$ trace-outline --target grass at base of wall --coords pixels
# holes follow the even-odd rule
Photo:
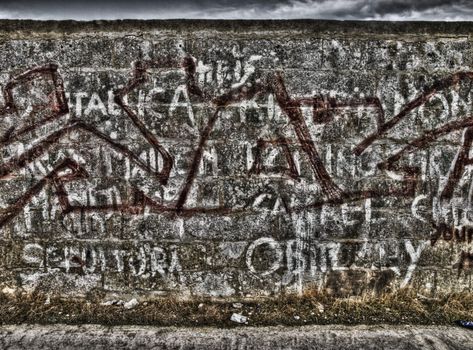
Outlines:
[[[451,294],[428,298],[408,289],[380,295],[367,295],[358,297],[338,298],[316,291],[308,291],[301,295],[286,295],[249,301],[234,302],[215,301],[204,299],[189,301],[181,301],[168,297],[139,303],[129,310],[123,305],[106,305],[79,299],[65,299],[35,295],[13,295],[0,294],[0,323],[5,324],[29,323],[52,324],[50,323],[121,325],[192,326],[211,326],[224,327],[245,326],[230,320],[233,312],[247,317],[247,324],[251,326],[285,325],[294,326],[313,324],[420,324],[424,325],[435,324],[451,324],[458,319],[473,320],[473,293],[466,293]]]

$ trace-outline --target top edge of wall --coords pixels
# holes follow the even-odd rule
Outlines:
[[[84,32],[127,32],[168,31],[189,32],[213,30],[217,31],[242,33],[256,31],[286,31],[308,33],[333,33],[356,34],[402,34],[425,35],[438,34],[469,35],[473,33],[473,22],[415,22],[411,21],[401,22],[375,21],[301,20],[210,20],[175,19],[171,20],[115,20],[75,21],[71,20],[61,21],[13,20],[0,20],[0,33],[60,33],[64,34]]]

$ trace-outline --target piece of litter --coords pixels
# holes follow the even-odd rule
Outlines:
[[[324,313],[325,310],[323,305],[321,303],[317,303],[317,309],[319,313]]]
[[[49,296],[48,296],[44,303],[44,305],[49,305],[51,303],[50,298]]]
[[[234,303],[231,305],[235,308],[242,308],[243,306],[243,304],[241,303]]]
[[[125,303],[121,300],[111,300],[103,302],[99,305],[107,306],[116,305],[122,305]]]
[[[232,321],[238,323],[246,323],[247,321],[247,317],[243,315],[235,313],[233,313],[230,319]]]
[[[300,316],[295,315],[294,318],[295,320],[299,320],[300,318]]]
[[[134,298],[132,299],[131,300],[127,302],[123,305],[125,309],[131,309],[137,306],[140,303],[137,301],[138,300]]]
[[[462,327],[469,328],[469,329],[473,329],[473,321],[466,321],[462,320],[459,320],[455,321],[456,324]]]
[[[199,309],[203,308],[204,306],[203,302],[202,304],[201,302],[198,306]]]

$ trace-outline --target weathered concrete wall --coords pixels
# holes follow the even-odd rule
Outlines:
[[[95,291],[153,296],[164,295],[257,296],[316,287],[338,294],[356,294],[411,286],[424,292],[469,290],[471,286],[472,180],[470,149],[473,138],[472,96],[473,67],[472,24],[289,22],[173,22],[60,23],[2,22],[0,37],[0,81],[3,91],[0,103],[0,167],[1,287],[5,291],[21,290],[79,296]]]

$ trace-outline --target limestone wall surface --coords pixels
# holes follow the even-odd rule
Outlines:
[[[0,290],[53,293],[67,297],[80,297],[94,291],[151,297],[166,295],[180,296],[252,297],[317,288],[340,296],[411,287],[425,293],[471,290],[473,219],[472,207],[473,183],[471,144],[473,140],[472,89],[473,76],[472,25],[463,23],[370,23],[315,21],[265,21],[245,22],[193,21],[51,22],[1,21],[0,34]]]

